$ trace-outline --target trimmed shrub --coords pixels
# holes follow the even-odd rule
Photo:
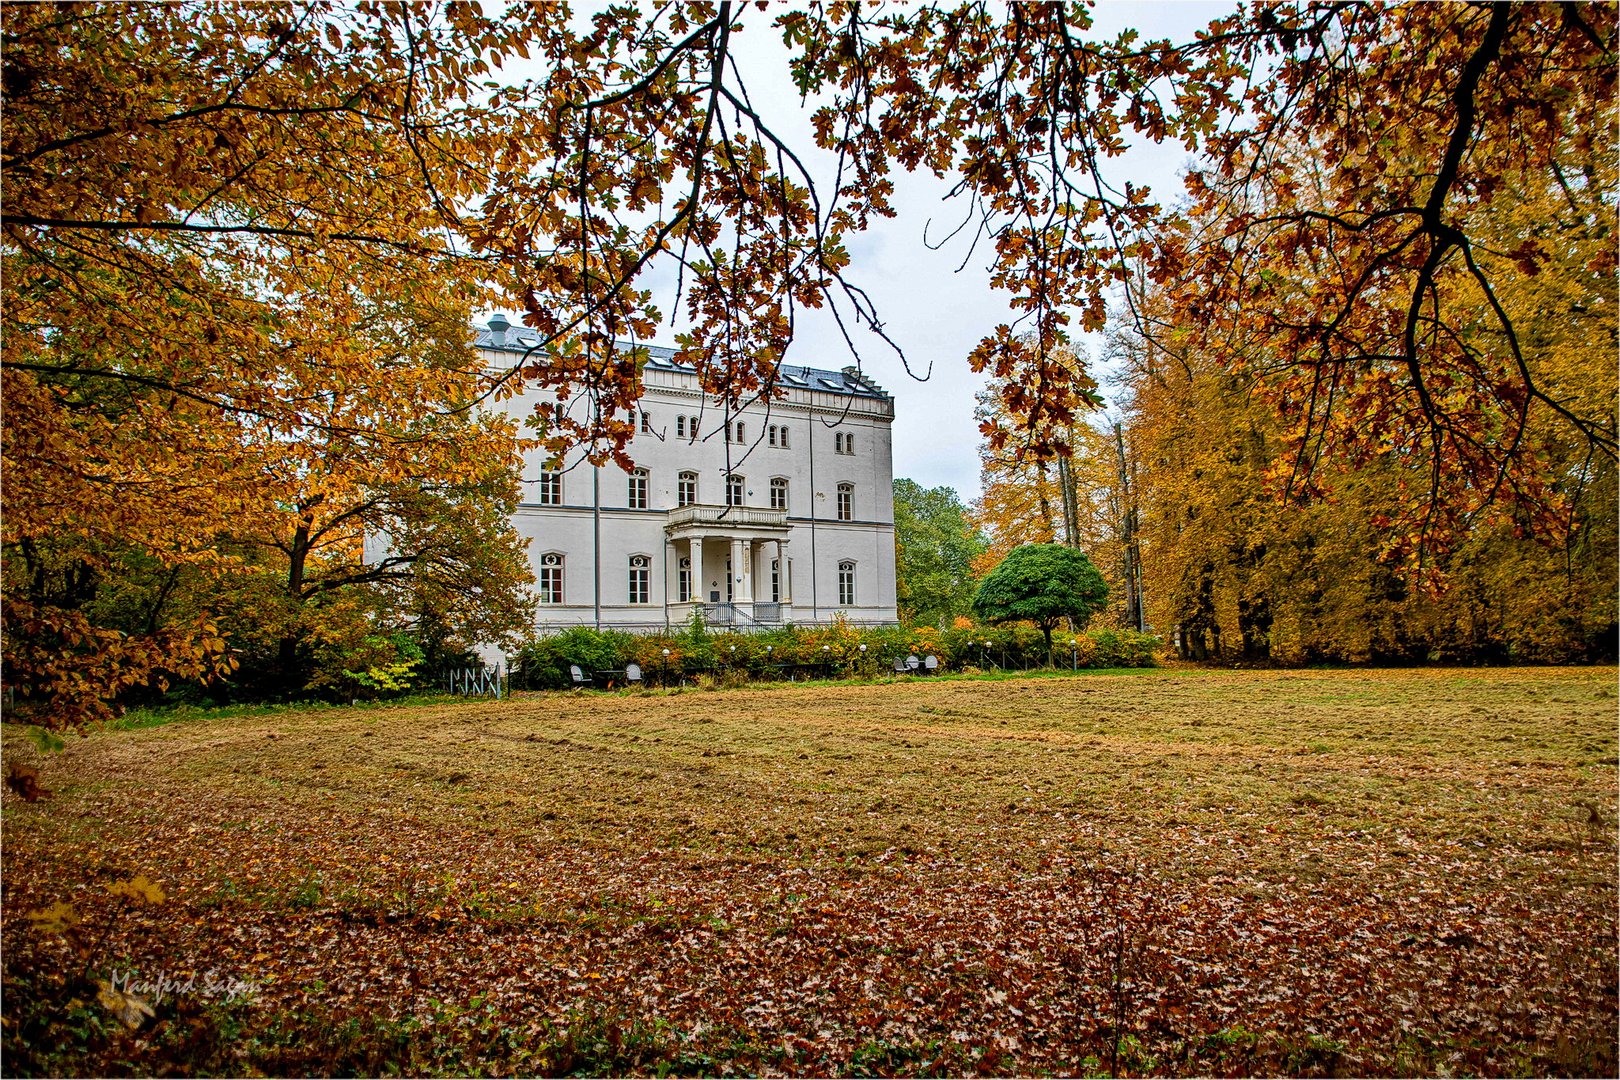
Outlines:
[[[698,620],[676,632],[637,635],[579,627],[527,642],[512,659],[513,686],[522,689],[562,689],[572,685],[568,665],[577,664],[587,672],[623,669],[631,662],[639,664],[648,683],[665,686],[703,675],[717,684],[778,677],[782,666],[828,664],[835,675],[872,678],[889,674],[897,657],[937,655],[944,670],[1025,670],[1046,665],[1046,647],[1040,630],[1028,625],[928,627],[857,628],[840,619],[826,625],[779,628],[761,632],[710,631]],[[1058,667],[1067,667],[1077,657],[1080,668],[1152,666],[1159,642],[1156,637],[1131,631],[1106,629],[1055,637]]]

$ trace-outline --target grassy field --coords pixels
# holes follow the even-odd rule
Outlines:
[[[94,735],[48,757],[8,736],[6,760],[35,765],[48,799],[4,798],[4,1043],[7,1072],[454,1073],[1384,1073],[1613,1075],[1616,1050],[1616,671],[1519,669],[1290,672],[1155,671],[1039,678],[619,694],[555,694],[503,702],[275,713],[199,719]],[[80,978],[85,969],[199,982],[149,1000],[157,1016],[127,1032]],[[106,886],[142,874],[160,885],[161,903],[113,895]],[[80,924],[28,916],[63,901]]]

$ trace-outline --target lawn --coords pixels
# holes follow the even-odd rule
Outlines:
[[[1612,670],[1182,671],[708,691],[556,694],[499,702],[276,712],[102,732],[45,756],[8,728],[6,760],[35,765],[48,798],[4,797],[4,1044],[7,1073],[1014,1073],[1613,1073],[1616,1060],[1616,671]],[[127,974],[157,1015],[128,1032],[78,979],[84,968]],[[140,874],[160,886],[160,903],[107,890]],[[28,917],[62,902],[82,921]],[[161,996],[145,985],[164,978],[197,982]]]

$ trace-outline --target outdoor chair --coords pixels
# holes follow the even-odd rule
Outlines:
[[[930,654],[924,659],[923,664],[926,673],[931,674],[937,673],[940,667],[940,660],[936,655]]]
[[[642,671],[639,665],[635,663],[628,663],[624,672],[626,680],[628,684],[641,684],[643,680]]]
[[[915,673],[922,665],[922,661],[914,654],[906,656],[905,663],[910,672]]]
[[[592,681],[585,673],[579,665],[575,664],[569,667],[570,672],[573,685],[577,687],[590,685]]]
[[[909,674],[912,670],[906,659],[897,657],[893,662],[893,667],[896,674]]]

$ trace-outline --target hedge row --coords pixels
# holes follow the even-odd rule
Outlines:
[[[571,686],[570,664],[589,672],[621,670],[633,662],[641,667],[645,680],[661,685],[702,674],[755,678],[780,677],[783,665],[827,665],[831,675],[873,677],[891,671],[896,657],[936,655],[946,670],[1001,668],[1032,669],[1048,664],[1043,636],[1031,626],[960,626],[949,629],[889,627],[859,628],[843,623],[744,633],[713,631],[696,622],[679,632],[643,634],[579,627],[529,641],[511,659],[511,685],[517,689],[558,689]],[[1154,635],[1111,629],[1054,635],[1054,661],[1058,667],[1151,667],[1161,641]]]

